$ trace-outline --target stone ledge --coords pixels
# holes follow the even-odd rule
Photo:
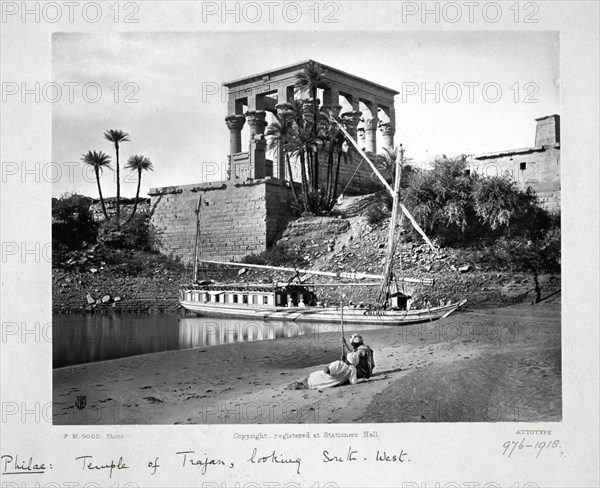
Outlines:
[[[249,187],[264,184],[289,188],[289,184],[288,181],[273,177],[268,176],[261,179],[248,180],[235,182],[229,181],[220,181],[201,183],[152,188],[149,190],[148,195],[155,196],[175,194],[179,194],[185,191],[193,192],[217,190],[224,190],[228,188],[234,187],[238,188],[243,187]]]

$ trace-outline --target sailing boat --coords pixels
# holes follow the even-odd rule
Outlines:
[[[397,156],[395,185],[393,189],[342,125],[332,119],[359,153],[368,163],[394,198],[388,240],[388,247],[383,274],[379,275],[361,273],[331,272],[240,263],[203,260],[204,263],[222,264],[247,268],[258,268],[292,273],[297,277],[303,274],[353,280],[349,283],[309,285],[301,282],[293,283],[293,278],[288,283],[278,282],[267,284],[214,283],[210,281],[197,282],[195,256],[194,283],[182,286],[179,293],[180,304],[185,309],[201,315],[270,320],[284,320],[326,323],[340,323],[341,317],[348,324],[403,325],[445,318],[466,303],[466,299],[436,307],[428,306],[420,309],[412,308],[413,302],[411,295],[405,292],[403,284],[408,283],[419,286],[433,286],[435,280],[400,277],[394,277],[392,262],[395,249],[398,215],[401,210],[433,250],[433,245],[408,211],[401,203],[399,197],[400,181],[403,158],[403,151],[401,146]],[[372,306],[325,306],[318,301],[314,287],[375,286],[380,287],[378,303]],[[196,244],[198,240],[199,219],[197,220]],[[373,282],[360,282],[364,279],[377,280]]]

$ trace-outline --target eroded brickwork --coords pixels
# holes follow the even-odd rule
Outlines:
[[[196,212],[199,196],[201,200],[199,216],[199,251],[203,259],[230,260],[237,260],[246,255],[263,251],[275,241],[288,222],[290,213],[289,204],[291,193],[284,183],[275,179],[265,179],[247,183],[217,182],[208,184],[165,187],[151,190],[152,223],[156,233],[158,250],[165,254],[180,258],[185,262],[192,262],[194,253],[196,230]]]

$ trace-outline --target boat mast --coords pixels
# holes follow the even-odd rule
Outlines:
[[[330,118],[330,120],[334,121],[345,136],[369,165],[379,179],[394,198],[394,191],[372,162],[364,152],[358,145],[351,135],[347,131],[335,118]],[[402,211],[410,221],[415,229],[416,229],[433,251],[436,251],[436,248],[408,210],[400,201],[399,206]]]
[[[396,242],[395,235],[398,216],[400,193],[401,174],[404,158],[404,150],[402,144],[395,150],[397,151],[395,165],[395,177],[393,195],[393,206],[390,221],[388,241],[388,249],[385,262],[383,277],[378,300],[381,306],[386,299],[389,284],[392,272],[392,265]]]

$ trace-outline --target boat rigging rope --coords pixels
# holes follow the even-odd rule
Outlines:
[[[364,159],[361,159],[355,170],[348,181],[346,185],[340,194],[341,197],[345,192],[349,186],[353,179],[356,174],[364,161]],[[335,205],[334,205],[327,214],[328,217],[333,211],[335,207]]]

